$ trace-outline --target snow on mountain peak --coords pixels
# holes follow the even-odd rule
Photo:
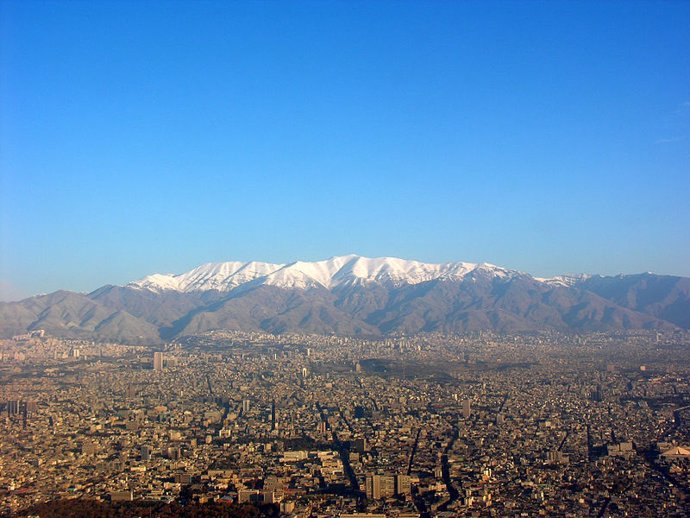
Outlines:
[[[171,290],[185,292],[216,290],[221,291],[228,291],[242,284],[267,275],[281,268],[281,264],[262,263],[253,261],[248,263],[236,262],[208,263],[199,266],[187,272],[178,275],[168,274],[154,274],[128,284],[128,287],[147,289],[154,291]]]
[[[575,275],[559,275],[554,277],[548,278],[543,278],[535,277],[535,280],[551,286],[571,287],[578,283],[578,282],[586,280],[591,277],[591,275],[585,274],[577,274]]]
[[[395,285],[416,284],[437,279],[458,280],[473,272],[484,272],[494,276],[503,277],[516,273],[487,263],[480,264],[461,262],[435,264],[389,257],[368,258],[354,255],[334,256],[325,260],[312,262],[296,261],[285,265],[259,262],[236,262],[208,263],[181,274],[154,274],[128,284],[128,287],[158,291],[172,290],[186,292],[214,290],[229,291],[243,284],[250,282],[280,287],[305,289],[315,287],[330,289],[353,283],[377,283]]]

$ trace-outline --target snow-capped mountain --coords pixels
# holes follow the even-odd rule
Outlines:
[[[369,258],[353,255],[347,255],[314,262],[297,261],[287,264],[275,264],[259,262],[236,262],[208,263],[181,274],[154,274],[128,284],[126,287],[144,289],[156,292],[169,290],[189,293],[214,290],[223,292],[232,290],[245,283],[262,284],[284,288],[299,288],[322,287],[330,290],[341,286],[374,283],[391,286],[413,285],[438,279],[459,280],[474,272],[499,277],[514,276],[520,273],[486,263],[479,264],[463,262],[435,264],[389,257]]]
[[[206,263],[182,274],[154,274],[147,276],[140,280],[129,283],[127,287],[146,289],[156,292],[169,290],[183,292],[194,292],[215,290],[220,291],[229,291],[244,283],[252,281],[258,278],[262,278],[282,268],[284,265],[251,261],[246,263],[238,262]]]
[[[690,329],[690,278],[648,274],[613,276],[567,275],[544,279],[486,263],[456,262],[437,264],[388,257],[374,258],[346,255],[320,261],[279,264],[260,262],[229,262],[204,264],[182,274],[154,274],[123,286],[106,285],[86,295],[61,291],[16,302],[0,304],[0,337],[11,336],[40,328],[58,336],[139,343],[153,343],[216,329],[229,329],[278,333],[288,332],[366,336],[427,332],[462,333],[490,330],[506,333],[552,330],[567,332],[607,331],[625,329]]]

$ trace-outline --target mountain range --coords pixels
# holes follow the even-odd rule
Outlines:
[[[462,333],[486,330],[509,333],[552,329],[565,332],[612,331],[622,329],[690,329],[690,278],[650,274],[606,276],[596,275],[559,276],[547,279],[485,263],[458,262],[438,264],[392,258],[368,258],[350,254],[321,261],[278,264],[259,262],[208,263],[181,274],[154,274],[122,286],[106,285],[88,294],[60,291],[15,302],[0,303],[0,336],[7,337],[42,328],[56,336],[137,343],[155,343],[215,329],[230,329],[276,333],[293,332],[347,335],[376,336],[388,334],[430,332]]]

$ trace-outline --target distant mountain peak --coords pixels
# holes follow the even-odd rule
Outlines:
[[[374,283],[398,286],[408,284],[412,285],[437,279],[450,280],[459,280],[471,272],[483,272],[493,276],[504,277],[519,273],[487,263],[454,262],[437,264],[390,257],[369,258],[352,254],[312,262],[296,261],[286,264],[276,264],[252,261],[247,263],[237,262],[207,263],[181,274],[153,274],[126,285],[131,288],[145,289],[156,292],[165,291],[195,292],[200,291],[230,291],[246,283],[262,284],[284,288],[295,288],[304,289],[318,287],[329,289],[353,283]]]
[[[217,263],[205,263],[187,272],[180,274],[152,274],[126,285],[131,288],[146,289],[154,292],[167,291],[192,292],[203,291],[228,291],[242,284],[267,275],[280,268],[284,265],[251,261],[245,263],[241,262],[232,261]]]

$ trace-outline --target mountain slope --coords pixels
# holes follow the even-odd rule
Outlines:
[[[89,298],[107,307],[125,311],[158,327],[170,326],[174,322],[195,309],[209,305],[224,297],[225,293],[215,291],[195,292],[187,293],[170,290],[160,291],[151,291],[147,289],[139,289],[109,285],[98,289],[88,295]]]
[[[672,326],[657,319],[619,306],[586,291],[557,287],[545,286],[528,276],[518,276],[510,278],[497,277],[476,272],[459,281],[438,280],[414,286],[406,286],[393,295],[384,309],[372,313],[366,321],[386,332],[401,332],[438,331],[459,333],[489,329],[501,332],[515,332],[542,329],[554,329],[564,331],[604,331],[627,328],[668,328]]]
[[[593,276],[576,283],[576,287],[590,291],[621,306],[668,321],[686,329],[690,329],[690,279],[676,276],[664,276],[645,273],[645,274],[618,276],[613,277]]]
[[[64,291],[59,291],[52,294],[34,297],[15,303],[0,303],[0,333],[4,336],[10,336],[32,330],[43,329],[52,335],[73,338],[123,341],[130,343],[155,343],[160,340],[157,327],[124,311],[107,307],[85,295]]]
[[[189,318],[182,319],[178,324],[175,334],[193,334],[214,329],[239,329],[277,333],[290,332],[299,332],[323,334],[360,335],[376,335],[380,332],[375,328],[339,309],[334,304],[333,295],[323,287],[315,287],[303,290],[293,290],[267,285],[261,285],[250,290],[242,291],[217,304],[205,311],[196,313]]]

